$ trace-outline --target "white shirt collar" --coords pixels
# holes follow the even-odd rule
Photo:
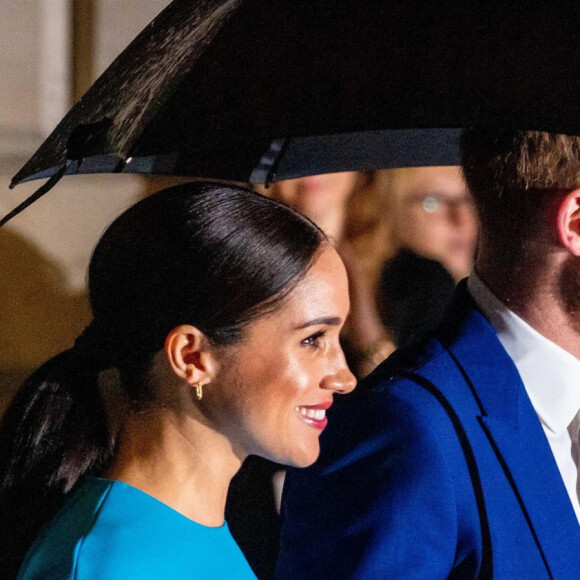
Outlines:
[[[580,408],[580,360],[539,333],[502,303],[491,291],[474,271],[470,276],[467,283],[468,289],[475,302],[496,332],[501,343],[515,364],[532,404],[542,423],[551,431],[557,434],[566,429]]]

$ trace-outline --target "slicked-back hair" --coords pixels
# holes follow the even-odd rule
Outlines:
[[[112,223],[96,246],[89,268],[89,293],[94,320],[72,348],[51,359],[26,380],[0,422],[0,542],[2,578],[14,577],[31,541],[65,496],[84,477],[101,474],[114,454],[115,435],[110,432],[98,385],[99,372],[112,367],[117,368],[130,401],[143,402],[154,396],[148,389],[148,372],[153,355],[161,349],[170,330],[184,323],[199,328],[215,346],[233,345],[242,338],[245,326],[276,308],[308,272],[327,236],[312,222],[288,206],[242,188],[203,183],[189,183],[164,190],[134,205]]]

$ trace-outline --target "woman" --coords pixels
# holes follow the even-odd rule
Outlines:
[[[273,578],[278,553],[280,522],[279,509],[285,472],[281,465],[253,456],[248,459],[233,479],[229,491],[226,507],[226,516],[231,532],[260,580],[269,580]],[[342,240],[348,200],[356,189],[368,183],[368,175],[355,172],[340,172],[331,174],[316,175],[274,182],[267,188],[257,189],[264,195],[287,204],[308,217],[323,230],[333,245],[339,249]]]
[[[242,189],[203,184],[185,184],[164,191],[133,206],[112,224],[98,243],[89,268],[89,290],[94,320],[72,348],[49,361],[27,380],[3,419],[0,431],[2,537],[3,572],[16,570],[28,548],[18,576],[23,580],[35,578],[253,578],[252,572],[229,534],[223,515],[228,483],[248,454],[257,454],[281,463],[304,467],[314,462],[319,452],[318,439],[334,394],[351,391],[355,381],[345,364],[338,335],[349,308],[345,268],[322,232],[306,218],[282,205]],[[122,413],[98,383],[111,366],[118,372],[127,401]]]
[[[460,168],[456,166],[444,166],[442,167],[421,167],[398,169],[378,172],[377,179],[378,192],[381,197],[385,215],[389,216],[388,239],[393,256],[402,249],[409,250],[420,256],[435,260],[442,264],[456,282],[469,275],[473,264],[478,230],[476,213],[472,198],[462,177]]]
[[[375,171],[370,187],[359,190],[350,198],[345,231],[348,247],[339,249],[351,276],[351,311],[345,335],[350,365],[363,377],[389,354],[395,344],[400,345],[434,328],[439,321],[453,293],[455,283],[471,272],[477,238],[477,222],[472,200],[457,166],[419,167]]]

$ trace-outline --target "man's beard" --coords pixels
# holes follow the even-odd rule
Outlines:
[[[560,271],[558,282],[558,287],[559,297],[565,307],[571,327],[580,335],[580,257],[569,255],[565,261]]]

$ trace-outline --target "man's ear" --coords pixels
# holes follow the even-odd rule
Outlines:
[[[558,210],[557,221],[558,235],[561,243],[575,256],[580,256],[580,189],[576,189],[571,191],[560,201]]]
[[[169,364],[176,375],[192,386],[199,384],[203,385],[209,383],[216,376],[217,364],[208,340],[204,333],[192,325],[180,325],[172,330],[166,337],[164,348]]]

